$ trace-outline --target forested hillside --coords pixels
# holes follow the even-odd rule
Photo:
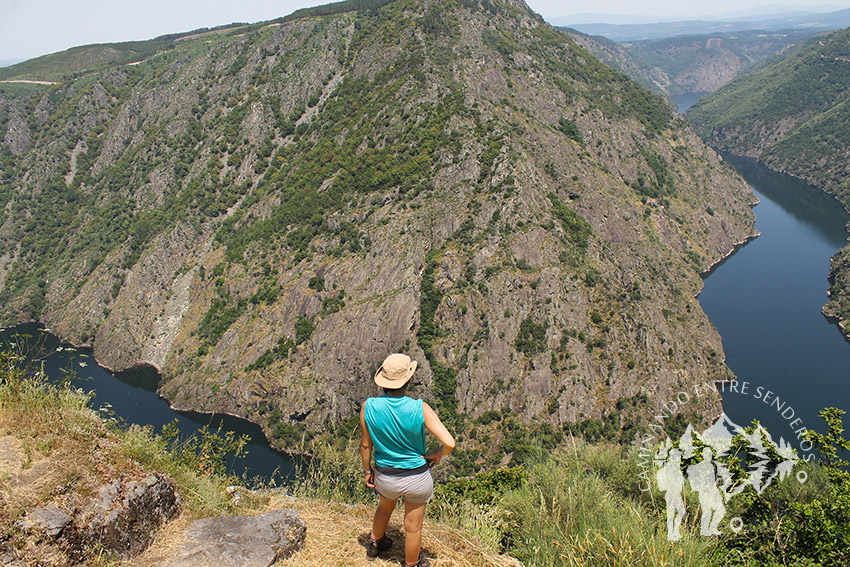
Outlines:
[[[766,32],[762,30],[706,35],[677,36],[658,40],[627,42],[622,47],[633,57],[649,68],[661,69],[669,81],[665,91],[672,95],[687,93],[712,92],[723,86],[755,65],[776,55],[794,44],[809,38],[817,32],[811,29]]]
[[[523,453],[534,431],[539,443],[557,444],[571,427],[612,438],[630,438],[641,414],[683,387],[727,376],[720,340],[696,300],[702,272],[753,233],[750,191],[662,100],[608,67],[516,0],[359,0],[302,11],[273,22],[198,31],[161,42],[133,62],[85,49],[90,65],[63,66],[72,53],[3,70],[5,79],[48,79],[56,85],[0,84],[0,311],[4,324],[37,318],[74,343],[92,343],[98,360],[116,371],[147,363],[162,371],[160,390],[176,407],[234,413],[262,424],[279,446],[351,418],[364,397],[372,393],[374,368],[390,351],[405,350],[421,363],[414,393],[432,401],[468,442],[456,460],[459,468]],[[715,414],[718,399],[705,398],[696,413]]]

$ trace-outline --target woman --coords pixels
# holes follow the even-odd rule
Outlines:
[[[399,498],[404,498],[405,564],[409,567],[430,567],[429,561],[421,555],[421,533],[426,503],[433,495],[433,481],[430,470],[441,458],[449,454],[455,447],[454,439],[428,404],[405,396],[406,387],[417,366],[407,355],[393,354],[386,358],[375,376],[375,383],[384,389],[384,396],[367,399],[362,405],[360,415],[361,435],[361,457],[367,486],[375,488],[379,496],[379,504],[374,517],[370,541],[367,548],[367,557],[373,559],[392,546],[392,541],[385,533],[389,520]],[[426,454],[425,432],[426,428],[442,443],[439,449]],[[375,466],[370,465],[374,447]]]

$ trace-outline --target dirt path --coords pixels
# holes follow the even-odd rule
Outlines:
[[[403,555],[403,534],[400,530],[403,517],[399,509],[393,514],[387,534],[395,540],[394,546],[374,562],[367,561],[365,549],[374,510],[366,506],[348,505],[318,500],[275,496],[268,505],[268,509],[293,508],[307,525],[306,539],[302,550],[288,559],[276,563],[275,567],[313,567],[320,565],[335,567],[397,567]],[[521,563],[512,558],[497,555],[481,547],[457,531],[446,526],[429,522],[426,517],[423,533],[423,552],[435,567],[521,567]],[[121,563],[121,567],[160,567],[168,563],[170,553],[178,547],[189,522],[183,518],[171,523],[157,535],[154,545],[146,552],[135,560]]]
[[[0,83],[19,83],[28,84],[47,85],[49,86],[58,84],[57,82],[43,81],[32,80],[18,79],[13,80],[0,80]]]

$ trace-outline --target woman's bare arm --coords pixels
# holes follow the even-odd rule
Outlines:
[[[423,410],[425,425],[426,429],[432,433],[437,439],[441,443],[441,447],[423,457],[428,461],[429,466],[433,467],[441,458],[449,454],[455,447],[455,441],[453,437],[440,420],[437,414],[427,403],[423,403]]]
[[[372,489],[374,486],[374,478],[371,465],[371,461],[373,448],[371,437],[365,422],[365,401],[361,407],[359,420],[361,431],[361,442],[360,447],[362,463],[362,469],[364,473],[366,485]]]

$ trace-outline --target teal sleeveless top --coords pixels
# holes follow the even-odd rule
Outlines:
[[[364,418],[373,443],[376,464],[380,467],[402,469],[414,469],[427,464],[423,457],[426,453],[423,401],[405,397],[390,397],[385,395],[377,398],[370,398],[365,401]]]

